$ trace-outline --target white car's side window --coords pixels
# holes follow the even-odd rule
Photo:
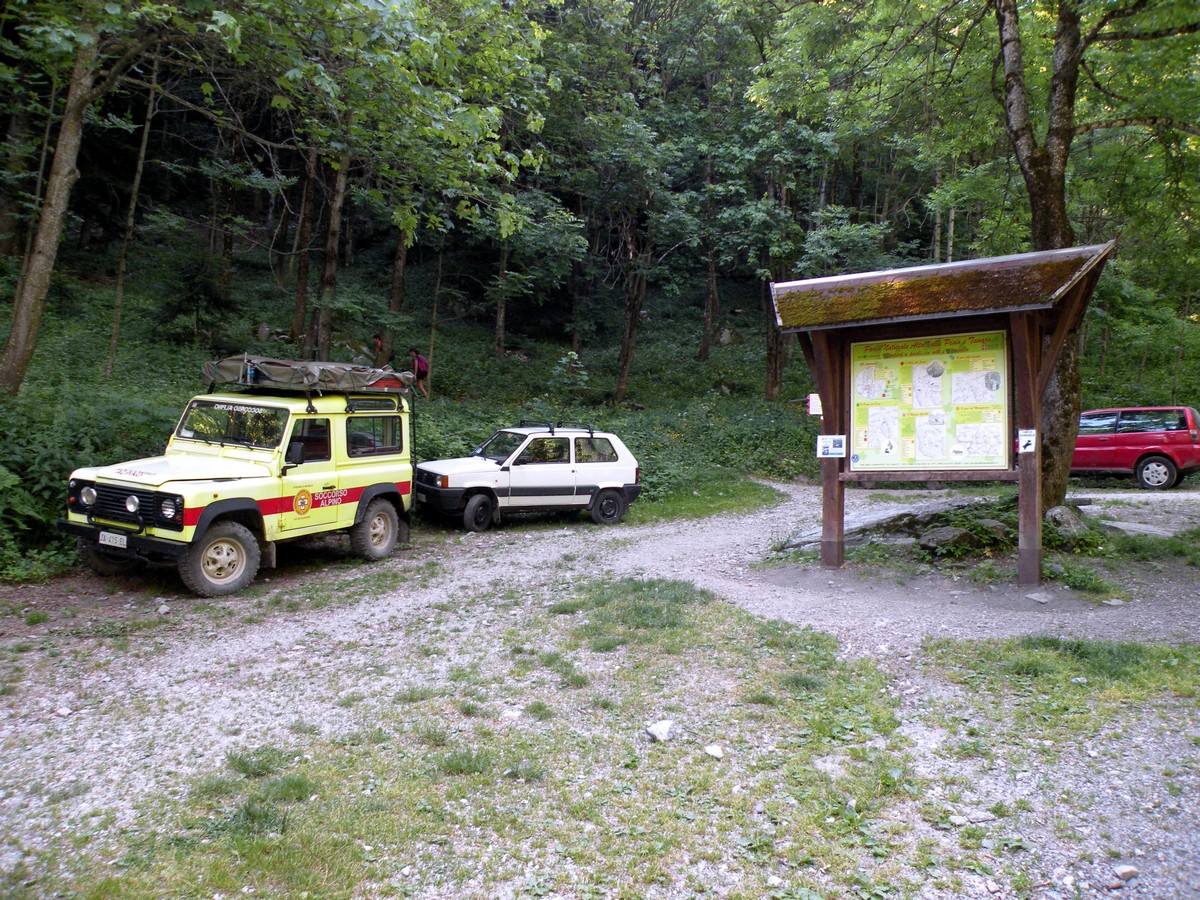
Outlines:
[[[522,452],[520,458],[522,462],[535,463],[570,463],[569,446],[568,438],[536,438],[531,440]]]
[[[577,437],[575,441],[575,454],[577,463],[609,463],[618,461],[618,455],[610,440],[600,437]]]

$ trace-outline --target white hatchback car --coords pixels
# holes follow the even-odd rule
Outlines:
[[[415,491],[417,500],[435,511],[461,516],[466,529],[480,532],[501,519],[504,513],[519,511],[587,510],[596,524],[618,524],[641,490],[639,464],[618,436],[586,426],[563,423],[531,425],[523,422],[519,427],[499,430],[467,457],[423,462],[415,468]]]

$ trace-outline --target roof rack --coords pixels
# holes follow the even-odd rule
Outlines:
[[[594,436],[595,429],[592,424],[582,423],[574,423],[562,421],[558,421],[557,427],[564,428],[576,428],[588,431],[590,437]]]
[[[530,421],[522,419],[517,427],[537,427],[544,428],[554,435],[556,428],[574,428],[588,431],[590,437],[594,436],[595,429],[593,425],[582,423],[573,423],[564,421],[560,421],[556,423],[552,422]]]
[[[398,393],[410,390],[414,377],[410,371],[395,371],[389,368],[380,369],[347,363],[303,360],[284,360],[243,354],[203,364],[202,379],[211,392],[215,384],[226,384],[247,387],[262,387],[282,391],[294,391],[309,394],[362,392],[367,393]]]

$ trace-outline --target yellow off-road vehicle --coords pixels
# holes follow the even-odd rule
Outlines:
[[[410,374],[337,363],[298,362],[243,356],[205,364],[203,380],[210,387],[234,385],[236,389],[196,396],[187,405],[161,456],[74,471],[68,483],[68,512],[59,529],[77,536],[82,560],[101,575],[131,572],[150,562],[175,562],[184,583],[194,592],[207,597],[234,594],[253,580],[262,564],[274,567],[277,543],[334,531],[348,531],[353,551],[367,559],[380,559],[408,540],[412,492]]]

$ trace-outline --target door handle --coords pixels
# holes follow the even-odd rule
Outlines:
[[[333,484],[329,484],[324,486],[323,486],[322,490],[332,490],[337,486]]]

